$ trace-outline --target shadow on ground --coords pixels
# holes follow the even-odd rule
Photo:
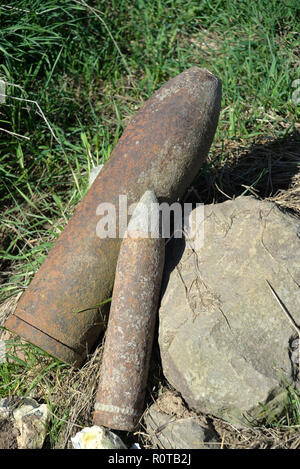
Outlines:
[[[261,199],[270,198],[284,207],[300,213],[300,132],[295,132],[281,139],[262,138],[248,147],[240,146],[235,142],[229,145],[222,153],[218,151],[217,157],[201,170],[185,197],[185,201],[194,203],[201,202],[206,204],[217,203],[243,195],[254,194]]]

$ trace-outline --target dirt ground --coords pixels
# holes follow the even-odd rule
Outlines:
[[[9,419],[3,419],[1,420],[0,421],[0,449],[17,449],[18,447],[17,442],[18,430],[17,430]]]

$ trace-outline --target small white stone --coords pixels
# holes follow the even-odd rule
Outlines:
[[[84,428],[74,436],[71,440],[74,449],[128,449],[119,437],[104,427],[97,426],[93,426]]]
[[[140,450],[141,448],[139,444],[140,443],[133,443],[133,445],[129,448],[131,449],[135,449]]]

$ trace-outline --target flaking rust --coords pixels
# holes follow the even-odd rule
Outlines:
[[[108,202],[114,206],[118,215],[119,195],[127,195],[128,206],[138,201],[146,190],[153,190],[159,201],[172,203],[182,196],[193,180],[205,160],[215,133],[219,115],[221,98],[221,82],[207,70],[193,67],[172,79],[164,85],[146,102],[127,127],[111,155],[40,268],[19,301],[16,310],[5,323],[5,327],[64,361],[79,366],[103,329],[105,322],[102,310],[96,307],[111,295],[120,244],[119,236],[101,239],[97,236],[96,227],[100,218],[96,210],[100,203]]]
[[[128,237],[123,239],[121,246],[117,265],[115,281],[103,355],[101,371],[95,406],[94,417],[94,425],[103,425],[109,428],[130,431],[134,430],[142,414],[143,410],[154,331],[164,263],[165,241],[160,237],[159,222],[159,213],[154,213],[151,219],[153,224],[156,216],[155,233],[151,230],[152,239],[144,227],[151,224],[144,220],[150,220],[151,204],[157,203],[154,193],[148,190],[140,201],[145,212],[140,210],[138,205],[134,212],[128,227]]]

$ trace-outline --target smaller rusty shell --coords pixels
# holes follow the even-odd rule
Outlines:
[[[94,423],[114,429],[132,431],[137,425],[143,411],[152,345],[164,263],[164,240],[160,237],[145,237],[145,222],[140,223],[135,215],[139,210],[139,203],[133,214],[127,230],[128,237],[123,239],[120,250],[105,343],[99,384],[96,399],[94,415]],[[154,200],[154,192],[147,191],[140,201],[148,203]],[[155,221],[154,226],[158,227],[158,220]],[[140,215],[143,219],[143,211]]]

